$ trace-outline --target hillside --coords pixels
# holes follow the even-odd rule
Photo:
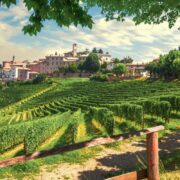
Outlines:
[[[179,133],[180,127],[180,84],[177,82],[147,81],[138,81],[106,82],[103,83],[90,81],[87,79],[75,78],[77,79],[53,79],[53,83],[44,83],[36,85],[17,85],[2,90],[0,114],[1,115],[0,126],[0,159],[5,159],[19,155],[32,153],[39,150],[43,150],[88,140],[96,137],[129,132],[147,127],[155,126],[160,124],[165,125],[166,129],[160,133],[160,138],[164,138],[165,135],[169,135]],[[100,152],[107,148],[121,147],[121,143],[109,146],[97,147],[90,149],[84,149],[80,151],[76,151],[29,162],[0,170],[0,177],[15,177],[20,178],[18,172],[22,170],[22,177],[35,173],[39,171],[39,167],[50,164],[50,166],[64,162],[69,163],[81,163],[96,156]],[[174,147],[175,154],[174,155],[173,163],[179,167],[178,160],[178,155],[179,149]],[[167,159],[164,160],[165,166],[169,163]],[[174,151],[171,148],[171,153]],[[142,140],[141,138],[136,141]]]

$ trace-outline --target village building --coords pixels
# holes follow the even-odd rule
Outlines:
[[[87,50],[82,52],[77,52],[77,44],[73,44],[72,49],[72,51],[64,53],[64,55],[61,55],[56,52],[55,54],[50,54],[52,55],[47,56],[43,59],[38,60],[28,64],[27,67],[32,70],[31,71],[47,74],[51,74],[59,70],[57,69],[62,66],[67,66],[71,64],[74,64],[80,61],[80,60],[84,60],[88,57],[89,53]]]
[[[147,71],[145,69],[145,64],[143,63],[139,64],[126,64],[127,72],[126,71],[126,76],[147,76]]]
[[[28,72],[32,70],[26,67],[26,62],[19,61],[15,60],[15,58],[13,55],[13,59],[10,61],[3,61],[2,66],[2,71],[1,75],[2,79],[7,81],[12,80],[26,80],[30,79],[28,77]]]
[[[61,55],[56,52],[55,53],[45,57],[44,59],[40,59],[31,63],[27,64],[27,69],[28,67],[31,71],[41,73],[48,74],[52,74],[55,72],[57,72],[59,67],[64,66],[68,66],[68,65],[77,63],[80,61],[85,61],[88,56],[90,52],[87,50],[78,52],[77,49],[77,44],[74,43],[72,46],[72,51],[67,52],[62,55]],[[99,53],[97,53],[97,54],[99,58],[100,64],[102,64],[106,62],[108,64],[112,62],[111,55],[108,53],[103,54]]]
[[[107,64],[114,62],[112,60],[112,56],[108,53],[103,54],[105,53],[100,54],[102,53],[97,53],[99,60],[100,64],[108,63]]]
[[[49,55],[42,59],[37,60],[32,62],[27,61],[16,61],[14,55],[12,60],[10,61],[4,61],[2,66],[2,70],[1,74],[2,78],[9,80],[22,80],[33,79],[39,73],[45,74],[49,74],[50,75],[59,70],[59,67],[66,66],[77,63],[80,61],[85,61],[88,56],[91,53],[87,50],[78,52],[77,49],[77,44],[73,44],[72,47],[72,51],[67,52],[62,55],[57,53]],[[126,76],[145,76],[146,74],[145,68],[145,64],[126,64],[127,69]],[[108,52],[106,53],[97,53],[98,58],[101,65],[105,63],[107,64],[107,69],[111,71],[114,67],[115,65],[112,59],[112,57]]]

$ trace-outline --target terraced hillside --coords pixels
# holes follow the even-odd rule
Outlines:
[[[49,84],[48,83],[38,84],[37,85],[33,84],[34,85],[26,84],[22,84],[18,83],[16,84],[12,84],[6,87],[4,87],[1,89],[0,90],[0,108],[2,108],[17,102],[28,97],[34,95],[32,94],[37,93],[43,90],[49,86]]]
[[[66,79],[62,80],[54,79],[55,83],[48,86],[48,87],[36,89],[30,86],[31,93],[27,96],[19,101],[10,104],[0,109],[1,120],[0,121],[1,128],[0,129],[0,142],[1,146],[0,151],[3,152],[10,149],[19,144],[23,143],[25,153],[30,153],[38,149],[38,147],[60,129],[63,128],[65,132],[66,136],[64,140],[64,144],[77,142],[82,139],[84,140],[99,135],[103,135],[122,132],[124,130],[139,128],[158,123],[167,123],[171,117],[171,113],[179,115],[178,113],[180,109],[180,87],[179,83],[169,83],[145,81],[129,81],[106,83],[91,82],[86,79]],[[29,142],[23,142],[24,139],[33,143],[35,147],[29,147]],[[124,129],[120,127],[124,123]],[[153,117],[156,117],[156,121],[154,121]],[[37,144],[33,142],[37,139]]]
[[[176,130],[180,125],[180,84],[177,82],[166,83],[159,81],[133,81],[111,82],[102,83],[89,81],[88,79],[76,79],[53,79],[54,83],[49,84],[18,86],[8,90],[6,96],[1,96],[5,103],[1,103],[0,114],[0,151],[1,155],[0,159],[4,159],[21,154],[30,154],[38,150],[43,150],[83,141],[96,137],[122,133],[147,127],[159,124],[165,125],[168,130]],[[9,93],[10,95],[10,101],[6,101]],[[16,95],[19,95],[17,99]]]

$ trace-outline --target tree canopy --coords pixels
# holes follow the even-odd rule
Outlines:
[[[46,20],[54,20],[60,27],[64,26],[68,27],[71,25],[80,25],[83,27],[87,27],[92,28],[93,24],[94,24],[92,15],[89,14],[89,9],[98,6],[101,10],[101,14],[104,15],[107,21],[114,19],[118,21],[124,21],[127,17],[131,17],[135,24],[145,23],[148,24],[159,24],[163,22],[168,22],[170,28],[174,25],[180,15],[180,0],[140,0],[136,1],[132,0],[127,1],[123,0],[113,0],[109,1],[105,0],[47,0],[37,0],[39,1],[31,0],[24,0],[25,5],[28,10],[31,14],[29,18],[29,24],[23,27],[24,33],[28,33],[31,35],[35,35],[40,32],[43,26],[43,22]],[[0,5],[4,5],[8,7],[13,4],[17,4],[18,0],[0,0]]]
[[[124,74],[126,71],[126,66],[124,64],[120,63],[118,64],[114,67],[113,72],[118,76]]]
[[[121,63],[120,62],[120,60],[118,58],[114,58],[113,60],[115,64]]]
[[[92,53],[97,53],[98,52],[95,46],[92,50]]]
[[[168,54],[159,56],[159,59],[153,61],[146,65],[146,70],[148,70],[152,76],[153,75],[158,76],[158,77],[166,79],[180,78],[180,51],[178,50],[171,50]]]
[[[95,53],[90,53],[88,57],[86,59],[83,65],[84,70],[88,72],[96,72],[100,69],[100,65],[97,54]]]
[[[131,63],[133,63],[133,59],[132,58],[128,56],[129,57],[126,57],[121,60],[120,59],[120,63],[126,64]]]

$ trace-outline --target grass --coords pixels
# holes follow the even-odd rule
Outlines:
[[[0,179],[6,178],[10,178],[23,179],[25,177],[29,176],[33,177],[31,176],[36,175],[40,172],[40,167],[38,162],[36,161],[28,161],[30,162],[22,163],[18,164],[11,167],[1,168],[0,169]]]

